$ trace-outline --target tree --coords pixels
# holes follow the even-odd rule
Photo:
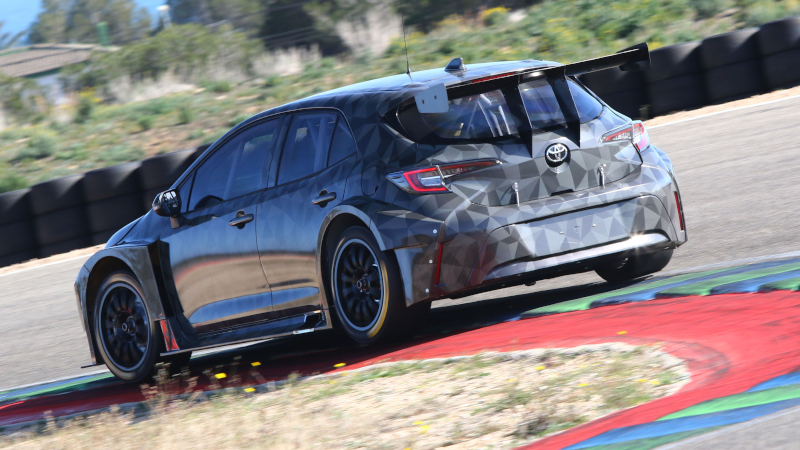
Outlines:
[[[256,34],[262,26],[264,17],[263,11],[268,5],[268,0],[166,0],[169,6],[172,21],[177,24],[196,23],[207,25],[229,23],[236,29],[251,35]]]
[[[16,34],[12,34],[11,32],[7,32],[3,33],[2,29],[5,23],[6,22],[0,21],[0,50],[8,49],[16,44],[19,40],[25,33],[25,31],[20,32]]]
[[[97,25],[102,22],[106,22],[109,32],[110,43],[116,45],[126,44],[147,37],[150,33],[151,18],[145,8],[136,8],[135,0],[42,0],[42,10],[30,30],[30,40],[34,43],[54,42],[59,43],[96,43],[100,42]]]

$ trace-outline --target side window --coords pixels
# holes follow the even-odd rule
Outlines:
[[[238,134],[227,142],[205,161],[196,171],[189,204],[189,210],[207,207],[257,190],[266,186],[267,177],[265,163],[271,147],[279,131],[280,119],[275,119],[249,128]]]
[[[328,167],[344,159],[348,156],[356,151],[357,147],[354,139],[344,119],[340,117],[337,122],[336,129],[334,133],[332,142],[328,158]]]
[[[284,143],[279,167],[277,184],[284,184],[307,176],[324,168],[334,129],[337,119],[337,115],[332,113],[313,113],[293,116]]]
[[[570,91],[579,114],[580,123],[585,123],[594,119],[600,115],[603,107],[601,103],[596,100],[592,95],[587,92],[580,86],[576,83],[570,80],[569,85]]]

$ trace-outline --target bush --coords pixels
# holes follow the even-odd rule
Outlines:
[[[184,105],[179,108],[179,124],[183,125],[191,123],[194,119],[194,113],[192,109],[185,105]]]
[[[245,114],[240,114],[233,118],[228,124],[232,127],[251,117],[251,115]]]
[[[202,138],[205,134],[203,130],[199,129],[195,129],[190,132],[188,136],[188,140],[193,140]]]
[[[27,159],[43,159],[51,156],[56,152],[57,142],[55,137],[48,133],[41,132],[37,132],[30,137],[26,146],[19,150],[13,160],[14,161],[19,161]]]
[[[97,160],[103,162],[110,164],[108,165],[136,161],[143,159],[145,155],[143,151],[138,146],[122,145],[116,145],[109,148],[98,156]]]
[[[206,82],[202,84],[205,89],[215,93],[226,93],[230,92],[232,88],[231,84],[227,81],[223,80],[219,80],[217,81]]]
[[[715,16],[730,6],[730,2],[727,0],[689,0],[689,5],[696,11],[698,18],[707,18]]]
[[[66,150],[56,153],[56,159],[65,160],[84,160],[88,158],[89,154],[87,150],[83,145],[79,144],[71,144]]]
[[[142,131],[146,131],[151,129],[154,123],[154,117],[149,115],[143,115],[138,117],[136,121]]]
[[[27,180],[13,172],[0,172],[0,193],[8,192],[16,190],[23,189],[29,186]]]
[[[95,101],[94,96],[88,92],[84,92],[79,95],[79,101],[77,106],[76,113],[74,120],[75,123],[84,123],[89,120],[94,110],[95,105]]]
[[[485,26],[490,27],[498,24],[505,23],[508,19],[509,9],[502,6],[488,9],[481,14],[481,18]]]

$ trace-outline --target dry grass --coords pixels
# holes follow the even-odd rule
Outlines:
[[[688,377],[681,362],[653,347],[632,347],[617,343],[562,350],[538,350],[505,354],[487,354],[458,359],[389,363],[341,374],[313,377],[300,381],[292,379],[268,392],[218,395],[206,400],[167,401],[161,396],[152,396],[148,413],[138,415],[109,412],[61,423],[52,422],[36,431],[28,430],[0,437],[0,446],[18,449],[109,448],[121,444],[130,449],[179,449],[263,448],[276,449],[434,449],[512,448],[626,407],[676,392]]]

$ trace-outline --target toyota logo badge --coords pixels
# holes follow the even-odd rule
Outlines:
[[[560,143],[557,143],[552,145],[547,148],[545,154],[545,158],[548,164],[552,167],[558,166],[569,159],[569,149],[565,145]]]

